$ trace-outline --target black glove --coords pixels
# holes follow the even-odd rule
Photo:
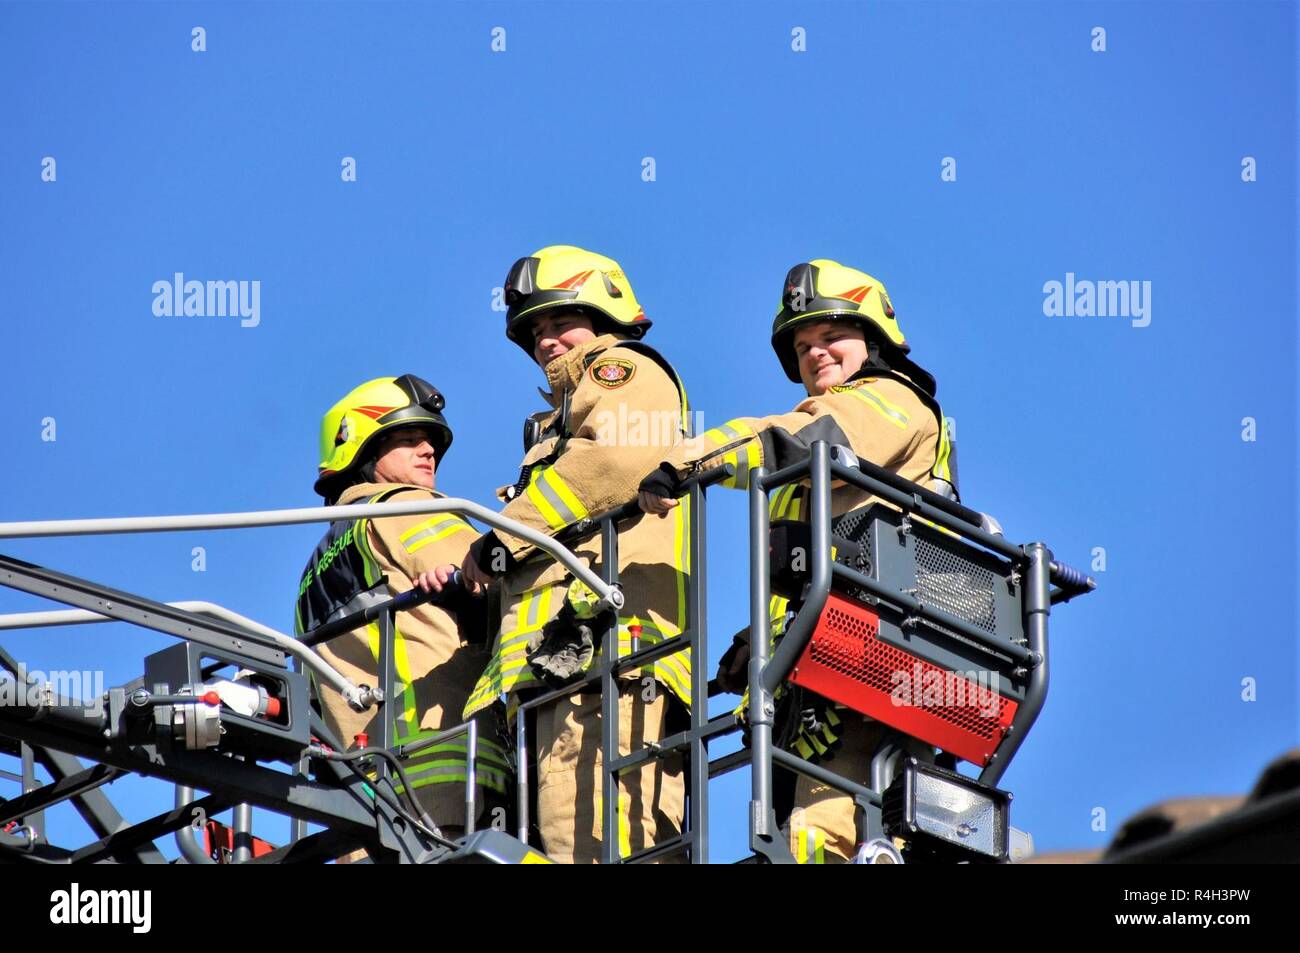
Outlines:
[[[494,531],[490,531],[471,544],[468,554],[469,558],[488,576],[498,576],[512,571],[516,564],[513,556],[500,540]],[[495,569],[494,564],[499,563],[499,555],[504,555],[504,568]]]
[[[665,462],[643,479],[638,488],[638,492],[645,492],[662,498],[675,499],[681,495],[681,486],[682,482],[675,468]]]
[[[716,680],[717,684],[723,691],[733,694],[743,694],[748,686],[748,666],[750,659],[750,651],[748,631],[747,629],[735,636],[732,644],[720,659]]]

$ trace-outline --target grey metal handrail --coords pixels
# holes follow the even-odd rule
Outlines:
[[[622,593],[605,583],[570,550],[550,537],[474,502],[459,498],[443,498],[435,500],[356,504],[230,513],[14,522],[0,523],[0,538],[42,538],[64,536],[121,534],[247,528],[392,516],[454,513],[468,516],[520,538],[552,555],[599,596],[604,607],[621,608]]]
[[[298,640],[215,603],[199,600],[185,600],[165,603],[172,607],[233,623],[265,636],[326,681],[359,710],[369,707],[371,702],[362,691],[310,647]],[[110,616],[88,610],[69,609],[0,614],[0,631],[4,630],[101,623],[119,621]]]

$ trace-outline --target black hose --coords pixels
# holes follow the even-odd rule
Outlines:
[[[378,796],[384,796],[385,801],[407,820],[433,840],[447,847],[457,847],[456,843],[443,835],[437,825],[414,797],[413,789],[400,761],[387,749],[372,746],[346,752],[328,751],[322,748],[313,753],[327,760],[343,762],[372,788]],[[387,761],[397,775],[403,787],[403,792],[409,803],[411,812],[388,800],[387,793],[378,787],[354,762],[364,757],[382,757]]]

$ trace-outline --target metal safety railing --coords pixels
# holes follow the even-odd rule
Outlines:
[[[599,686],[601,697],[602,831],[619,831],[618,776],[652,759],[662,759],[682,750],[687,761],[686,790],[687,812],[681,834],[622,857],[617,836],[602,837],[602,863],[640,863],[684,852],[692,863],[708,863],[708,739],[719,732],[706,719],[708,688],[705,666],[707,655],[706,573],[705,568],[706,488],[731,476],[735,469],[728,466],[686,479],[681,486],[688,505],[687,546],[689,571],[685,579],[686,626],[683,632],[643,648],[633,642],[628,655],[619,655],[618,621],[616,612],[602,637],[600,661],[572,684],[533,695],[520,703],[515,715],[516,801],[519,840],[528,841],[530,792],[528,769],[531,759],[527,736],[528,713],[562,698]],[[634,671],[685,648],[691,652],[692,699],[689,728],[637,751],[622,754],[619,743],[619,679],[625,672]],[[633,500],[621,506],[582,521],[558,533],[555,540],[571,545],[598,532],[601,539],[601,580],[610,587],[619,586],[618,526],[627,520],[647,518]]]
[[[686,829],[678,836],[625,859],[617,855],[617,837],[604,840],[606,862],[638,862],[684,850],[696,862],[707,862],[707,740],[718,727],[705,724],[702,713],[708,685],[701,664],[692,665],[692,691],[695,698],[690,729],[643,750],[622,755],[618,748],[618,676],[689,646],[695,659],[707,659],[704,557],[704,488],[732,472],[724,468],[686,482],[690,511],[688,549],[691,571],[686,580],[687,628],[683,633],[618,657],[617,612],[624,602],[618,579],[618,524],[642,516],[634,501],[576,524],[551,538],[467,500],[365,504],[226,514],[0,523],[0,539],[224,529],[450,512],[469,516],[528,541],[584,582],[599,598],[598,609],[614,608],[611,630],[604,635],[601,661],[573,684],[529,698],[521,704],[515,729],[518,758],[517,795],[521,841],[527,841],[529,798],[527,712],[554,699],[600,686],[602,700],[603,801],[609,830],[617,830],[617,776],[650,758],[685,750],[689,766]],[[76,606],[73,610],[0,615],[0,629],[126,621],[225,650],[237,650],[273,664],[291,656],[338,691],[359,711],[396,697],[394,616],[440,596],[415,589],[333,621],[298,640],[210,602],[159,603],[0,556],[0,584]],[[378,624],[381,646],[377,688],[354,685],[312,648],[373,621]],[[474,833],[477,724],[472,720],[396,750],[400,759],[462,735],[467,737],[466,834]],[[597,533],[602,537],[601,574],[597,574],[568,547]],[[394,717],[384,705],[376,749],[394,749]],[[207,859],[188,829],[177,833],[183,855],[195,863]],[[235,835],[242,842],[250,835],[247,804],[235,804]],[[192,787],[177,782],[176,812],[191,806]],[[379,781],[388,778],[388,763],[376,758],[373,773]],[[305,837],[306,820],[294,818],[293,841]],[[308,759],[304,754],[296,768],[305,777]],[[246,845],[236,850],[236,860],[248,859]],[[312,724],[324,736],[324,724]]]
[[[369,504],[246,513],[0,524],[0,539],[251,527],[416,514],[459,513],[526,540],[582,581],[612,613],[597,662],[573,684],[523,695],[515,712],[517,838],[522,847],[529,840],[530,780],[529,712],[563,697],[600,688],[602,830],[619,830],[619,776],[650,761],[682,753],[686,759],[687,808],[681,833],[623,857],[617,836],[602,837],[602,861],[640,863],[684,853],[693,863],[708,863],[708,780],[751,764],[750,846],[757,858],[775,863],[794,860],[779,835],[773,797],[773,766],[802,773],[853,796],[869,833],[880,829],[881,796],[900,755],[899,738],[887,736],[873,758],[870,778],[848,779],[774,744],[775,695],[807,645],[835,581],[865,592],[910,618],[921,619],[1014,658],[1028,672],[1026,694],[1008,734],[979,776],[981,784],[996,785],[1041,710],[1048,686],[1047,630],[1050,607],[1094,588],[1091,578],[1054,560],[1044,543],[1017,545],[984,529],[978,513],[865,461],[840,459],[826,443],[817,442],[805,459],[771,474],[759,467],[749,471],[750,661],[748,671],[748,747],[710,761],[708,743],[743,728],[731,713],[709,719],[705,488],[735,471],[724,467],[693,476],[683,487],[689,511],[686,628],[678,634],[620,656],[618,611],[625,602],[619,583],[619,525],[643,516],[633,502],[581,521],[550,538],[465,499]],[[208,602],[159,603],[0,555],[0,584],[72,606],[74,610],[0,615],[0,630],[120,620],[270,666],[286,665],[289,657],[341,692],[358,711],[382,704],[372,770],[364,775],[353,762],[323,761],[319,751],[302,750],[290,776],[238,759],[203,760],[203,752],[133,751],[115,744],[110,723],[58,698],[29,710],[0,710],[0,739],[14,739],[23,758],[23,794],[0,805],[4,820],[39,819],[44,808],[71,800],[101,839],[60,859],[122,858],[162,861],[151,840],[184,829],[194,811],[235,809],[236,860],[249,860],[249,804],[269,808],[292,818],[292,841],[271,854],[270,860],[327,860],[362,844],[377,846],[384,855],[422,863],[456,857],[458,847],[424,828],[397,796],[401,760],[430,745],[466,736],[466,836],[475,834],[478,728],[473,720],[399,748],[395,747],[395,714],[385,700],[398,697],[394,655],[394,615],[439,597],[415,589],[294,638]],[[835,561],[831,555],[831,488],[834,481],[850,485],[1007,561],[1023,576],[1024,644],[991,643],[988,633],[943,608]],[[688,728],[627,754],[619,749],[619,678],[687,647],[691,652],[692,703]],[[808,584],[774,651],[770,644],[769,495],[792,482],[807,485],[810,541]],[[164,778],[178,786],[175,809],[136,825],[125,825],[98,788],[127,770]],[[372,621],[379,625],[381,649],[376,687],[353,685],[312,647]],[[598,573],[571,549],[597,533],[601,541]],[[339,752],[344,750],[317,715],[311,715],[311,732]],[[39,761],[57,779],[39,791],[32,768]],[[187,832],[180,849],[194,863],[204,854]],[[13,833],[0,834],[0,852],[13,848]],[[17,665],[0,649],[0,669]],[[87,770],[76,755],[101,762]],[[327,828],[308,836],[309,821]],[[194,802],[193,789],[212,792]]]
[[[358,614],[367,617],[338,620],[299,640],[210,602],[161,603],[0,555],[0,584],[69,605],[75,609],[0,615],[0,630],[121,620],[269,665],[284,665],[288,656],[339,691],[356,710],[365,710],[395,696],[393,620],[397,613],[438,597],[414,590]],[[169,777],[160,754],[150,765],[103,751],[88,738],[113,731],[108,714],[93,715],[76,699],[57,698],[26,712],[21,705],[0,713],[0,736],[30,736],[46,745],[18,741],[24,765],[22,797],[5,803],[27,816],[41,817],[44,809],[70,799],[95,830],[113,832],[101,838],[100,849],[128,853],[138,859],[145,832],[186,831],[185,811],[234,807],[236,836],[249,835],[248,803],[225,795],[191,803],[192,787],[238,789],[238,780],[205,777],[205,771],[188,770],[173,778],[177,787],[176,809],[167,817],[155,818],[133,834],[97,789],[125,769]],[[446,497],[440,500],[320,507],[240,513],[0,523],[0,539],[246,528],[402,515],[459,513],[526,540],[559,562],[597,594],[600,608],[621,608],[622,592],[596,574],[565,545],[471,501]],[[355,685],[313,650],[313,646],[371,620],[379,621],[382,637],[380,688]],[[476,815],[473,764],[477,756],[477,725],[471,721],[404,746],[400,753],[407,757],[424,748],[464,735],[467,739],[466,830],[472,834]],[[308,820],[332,820],[309,795],[304,803],[260,790],[258,804],[294,816],[294,841],[302,840]],[[67,746],[103,761],[118,761],[119,771],[71,770]],[[51,790],[39,791],[32,768],[36,750],[45,756],[45,766],[58,780]],[[392,717],[384,705],[379,749],[387,753],[393,742]],[[195,863],[203,854],[189,832],[180,834],[182,854]],[[313,716],[312,733],[343,749],[317,716]],[[0,651],[0,667],[18,675],[22,666]],[[376,758],[376,781],[388,780],[388,761]],[[296,766],[305,778],[309,759],[305,752]],[[13,836],[7,831],[0,847],[12,846]],[[33,733],[27,729],[40,720],[45,731]],[[152,849],[147,856],[156,860],[162,856]],[[235,853],[245,860],[246,848]]]
[[[732,757],[719,767],[728,771],[748,761],[752,764],[751,847],[756,855],[773,862],[792,862],[791,850],[780,838],[773,805],[773,765],[808,776],[852,796],[863,813],[867,835],[879,835],[881,798],[901,751],[887,733],[872,759],[870,784],[847,778],[774,745],[775,690],[789,675],[807,646],[836,579],[867,592],[907,616],[950,628],[977,643],[1018,658],[1028,669],[1026,701],[1018,708],[1008,736],[979,775],[980,784],[996,785],[1041,710],[1048,689],[1048,617],[1051,605],[1092,590],[1096,584],[1082,573],[1052,559],[1051,551],[1042,543],[1015,545],[983,528],[980,514],[867,461],[841,462],[827,443],[814,442],[808,458],[770,474],[760,467],[750,471],[750,642],[748,721],[751,739],[748,757]],[[916,594],[894,589],[832,558],[831,489],[834,480],[849,484],[933,525],[1003,557],[1023,572],[1025,645],[994,643],[986,632],[937,606],[925,604]],[[809,581],[800,605],[773,652],[769,648],[771,586],[769,542],[770,492],[800,480],[808,480]]]

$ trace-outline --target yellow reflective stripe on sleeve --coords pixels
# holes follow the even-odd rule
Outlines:
[[[552,530],[558,530],[588,516],[587,509],[552,467],[544,466],[534,469],[526,492],[529,499],[542,515]]]
[[[398,537],[403,544],[408,544],[416,537],[421,535],[431,529],[437,529],[454,522],[464,522],[457,514],[434,514],[427,519],[409,528]]]
[[[752,432],[748,427],[739,421],[733,420],[711,429],[706,432],[704,437],[720,447]]]
[[[877,411],[894,425],[902,429],[906,429],[910,422],[909,416],[900,408],[886,400],[874,389],[865,385],[861,385],[847,392]]]
[[[761,449],[756,439],[752,439],[742,446],[725,454],[722,459],[723,465],[730,464],[734,469],[734,474],[721,482],[724,487],[735,489],[748,489],[749,471],[759,466],[761,461]]]
[[[581,501],[573,492],[560,475],[551,468],[547,468],[543,475],[543,482],[556,493],[571,515],[570,523],[588,517],[589,511]]]
[[[538,481],[540,477],[540,468],[533,473],[526,491],[527,498],[538,511],[552,530],[558,530],[566,525],[561,516],[548,499],[538,487]]]
[[[456,515],[437,515],[432,518],[419,524],[401,535],[399,538],[408,553],[413,553],[428,545],[439,541],[459,531],[472,531],[473,527]]]
[[[760,449],[756,441],[752,440],[722,455],[722,465],[731,464],[735,469],[733,476],[722,481],[722,485],[729,488],[744,489],[748,488],[748,470],[759,465],[760,457]],[[753,437],[754,430],[739,420],[733,420],[711,430],[706,434],[722,445],[746,437]]]
[[[460,523],[451,525],[429,536],[414,540],[407,548],[408,553],[414,553],[425,546],[438,542],[458,532],[465,531],[473,532],[473,527],[465,523]]]

